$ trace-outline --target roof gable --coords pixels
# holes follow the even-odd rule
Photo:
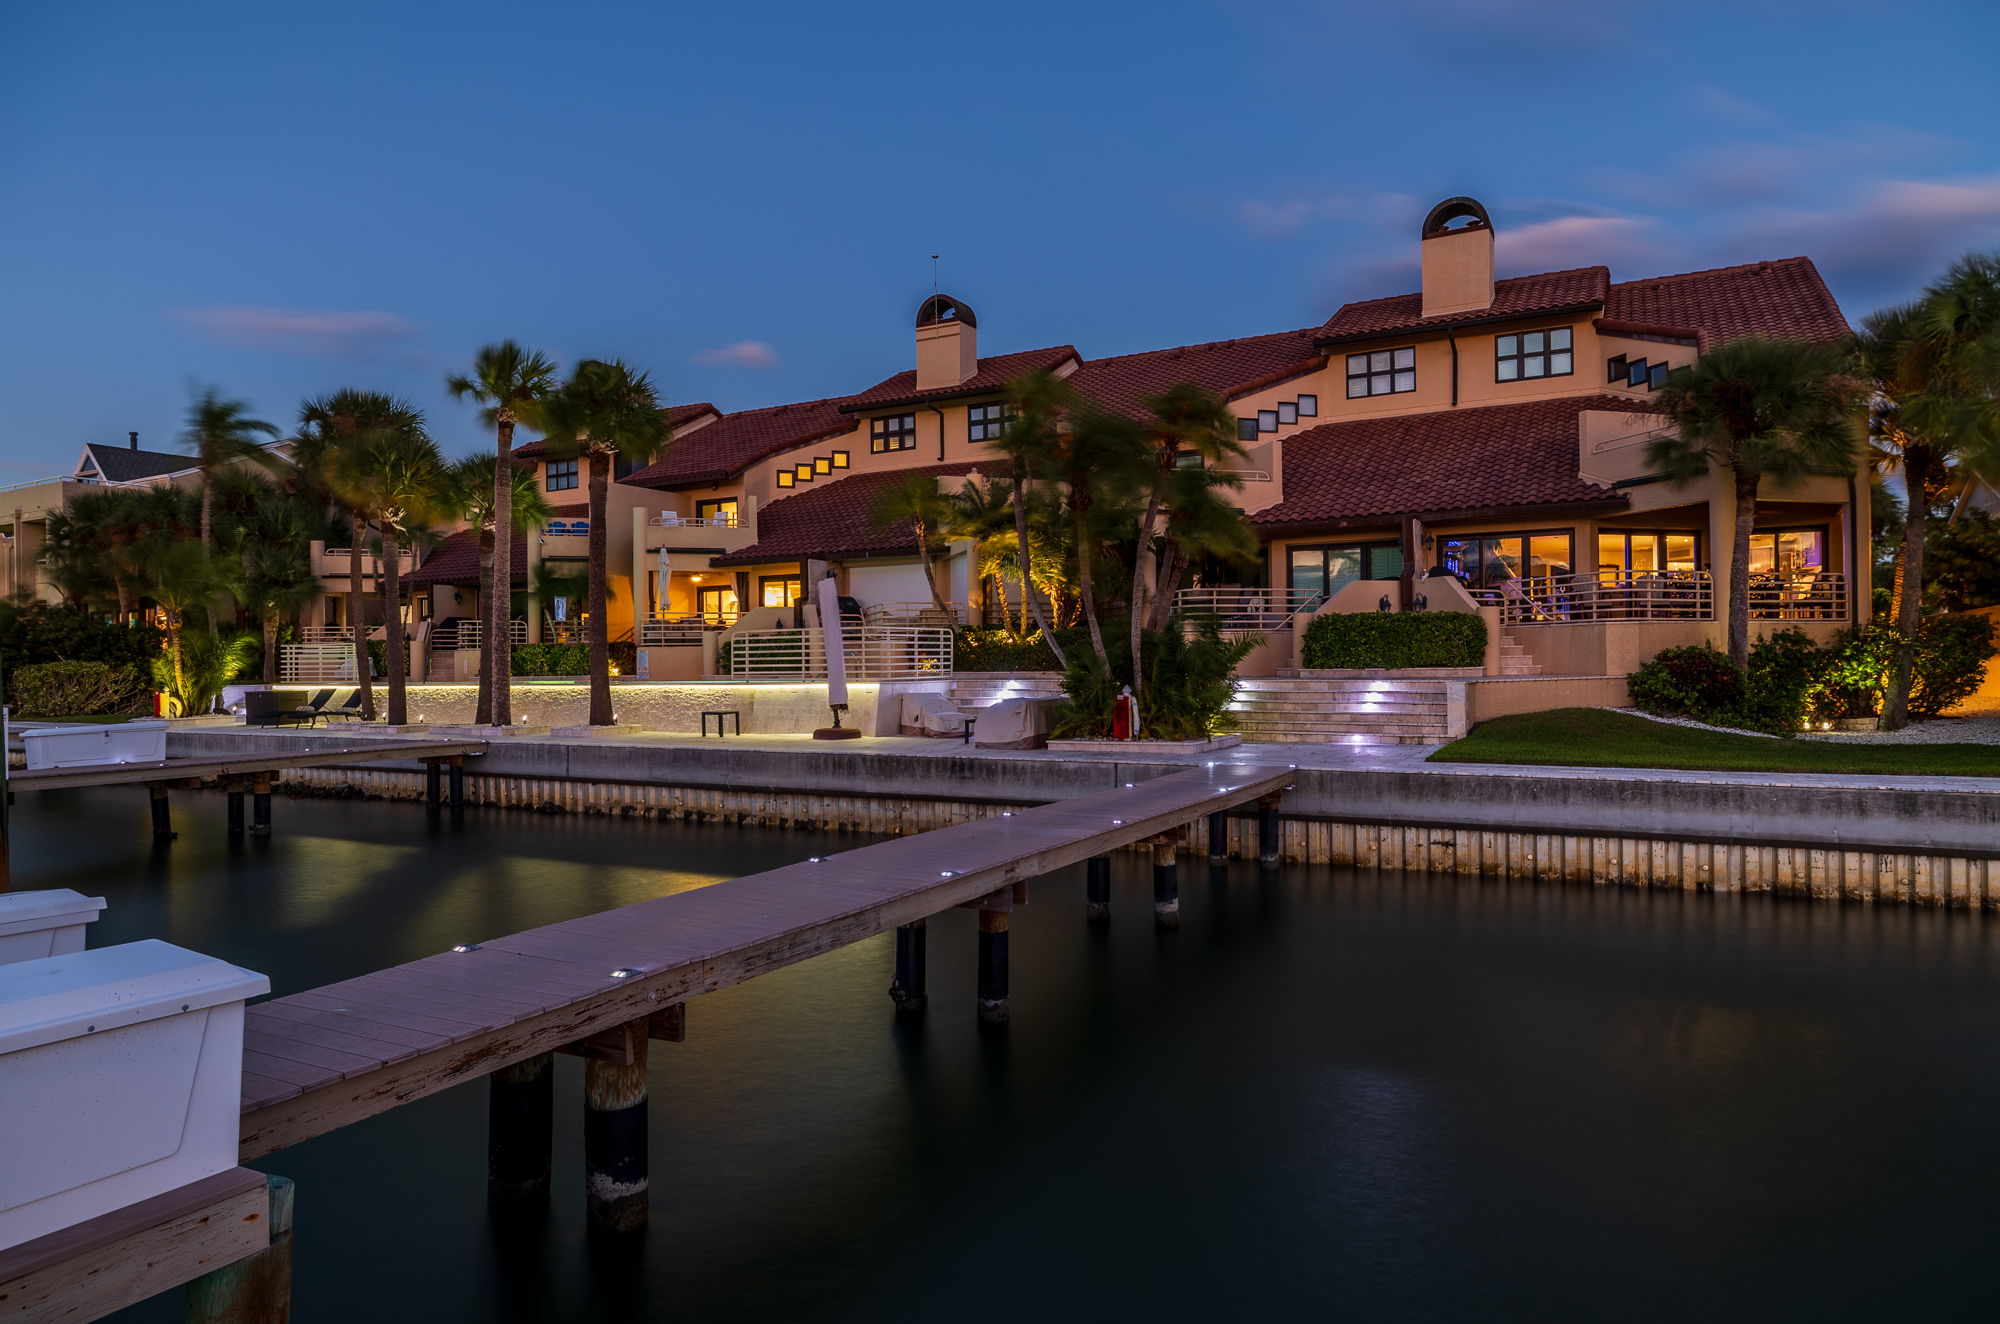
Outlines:
[[[912,474],[932,474],[941,477],[967,474],[978,467],[974,461],[914,468],[855,473],[814,490],[775,500],[758,511],[758,541],[712,561],[716,565],[915,554],[917,537],[908,520],[877,527],[873,519],[873,505],[880,495]]]
[[[1623,282],[1610,286],[1604,312],[1608,332],[1616,333],[1619,324],[1644,328],[1641,334],[1672,335],[1677,333],[1694,338],[1702,350],[1747,335],[1826,341],[1842,339],[1852,331],[1810,258],[1792,258]]]
[[[86,443],[77,470],[81,475],[87,463],[93,466],[106,483],[126,483],[186,471],[196,467],[196,459],[188,454],[159,452],[101,443]]]

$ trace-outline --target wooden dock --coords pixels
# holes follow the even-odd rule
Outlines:
[[[858,849],[500,938],[467,937],[468,947],[249,1007],[246,1028],[241,1157],[254,1158],[538,1055],[584,1041],[683,1002],[970,902],[1004,913],[1030,879],[1122,847],[1164,837],[1198,819],[1276,797],[1295,775],[1290,768],[1220,764]]]
[[[413,741],[360,737],[339,749],[323,747],[301,754],[260,754],[226,758],[199,757],[28,771],[14,770],[7,777],[8,786],[16,791],[69,789],[87,787],[242,778],[288,769],[395,760],[443,759],[483,754],[486,746],[481,740]]]

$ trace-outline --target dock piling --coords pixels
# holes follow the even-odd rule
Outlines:
[[[189,1324],[285,1324],[291,1313],[292,1243],[294,1182],[281,1176],[266,1176],[270,1244],[262,1250],[189,1281],[185,1290],[185,1318]]]
[[[1280,828],[1278,810],[1280,795],[1273,792],[1258,799],[1259,817],[1259,865],[1264,868],[1276,868],[1280,859]]]
[[[626,1026],[629,1052],[624,1058],[592,1055],[585,1061],[585,1107],[584,1130],[587,1221],[592,1233],[625,1234],[643,1230],[649,1218],[647,1050],[649,1042],[647,1018]]]
[[[1004,1025],[1009,1021],[1008,983],[1009,912],[997,909],[979,911],[977,971],[977,1011],[980,1022],[991,1025]]]
[[[1111,861],[1108,855],[1093,856],[1087,860],[1086,909],[1087,918],[1093,922],[1107,922],[1110,916],[1110,873]]]
[[[1176,845],[1171,838],[1156,840],[1153,846],[1154,906],[1156,928],[1163,930],[1178,929],[1180,921],[1180,910]]]
[[[424,801],[427,814],[434,817],[440,812],[442,799],[442,782],[443,772],[441,762],[435,759],[425,760],[425,782]]]
[[[549,1197],[553,1124],[553,1053],[543,1053],[497,1070],[489,1076],[488,1208],[505,1213],[528,1213],[544,1211]]]
[[[1228,815],[1225,810],[1209,814],[1207,822],[1208,858],[1211,863],[1226,862],[1229,853],[1228,830]]]
[[[245,835],[245,793],[242,781],[233,780],[227,783],[227,835],[230,840],[240,840]]]
[[[925,920],[919,919],[896,928],[895,972],[889,992],[898,1015],[922,1015],[927,1005],[927,929]]]
[[[273,776],[269,773],[257,773],[252,780],[252,817],[250,832],[253,837],[268,837],[271,832],[271,797]]]
[[[172,841],[176,835],[172,828],[168,786],[160,783],[149,783],[148,788],[150,799],[153,836],[156,842]]]
[[[453,757],[449,762],[449,806],[453,824],[461,823],[465,801],[463,760],[459,757]]]

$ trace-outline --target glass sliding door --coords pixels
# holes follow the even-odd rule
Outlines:
[[[1294,604],[1317,603],[1329,598],[1349,583],[1362,579],[1394,579],[1401,575],[1403,558],[1398,543],[1353,543],[1291,548],[1288,557],[1288,584]]]
[[[1469,534],[1438,538],[1438,560],[1469,586],[1477,588],[1496,587],[1519,580],[1550,580],[1568,575],[1572,570],[1574,540],[1572,530],[1487,535]]]

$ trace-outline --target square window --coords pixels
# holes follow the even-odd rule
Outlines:
[[[830,474],[832,470],[831,460],[827,457],[815,457],[813,464],[814,472],[819,475]]]
[[[795,474],[798,482],[808,482],[813,481],[815,474],[814,465],[809,462],[795,464]]]
[[[968,436],[971,441],[998,440],[1014,416],[1011,407],[1003,403],[971,406],[968,410]]]
[[[1371,394],[1377,395],[1392,393],[1394,389],[1392,375],[1388,373],[1370,375]]]
[[[1255,440],[1259,433],[1258,420],[1254,417],[1241,417],[1237,418],[1238,426],[1238,439],[1244,441]]]
[[[1296,402],[1279,402],[1277,409],[1278,422],[1282,425],[1296,423],[1298,419],[1298,410]]]
[[[1495,337],[1495,381],[1506,382],[1572,374],[1574,357],[1569,353],[1551,354],[1551,349],[1567,349],[1571,342],[1572,331],[1567,326]],[[1615,370],[1610,380],[1618,380]]]
[[[776,478],[776,486],[781,489],[792,488],[795,484],[795,473],[789,469],[777,471]]]
[[[1392,366],[1393,354],[1387,350],[1370,354],[1370,372],[1388,371]]]
[[[1364,354],[1347,356],[1347,370],[1350,376],[1368,372],[1368,356]]]
[[[1258,415],[1258,426],[1260,432],[1275,432],[1278,427],[1278,416],[1276,410],[1259,410]]]
[[[1350,377],[1348,382],[1347,395],[1350,399],[1364,397],[1369,394],[1369,378],[1365,375]]]
[[[1624,355],[1618,355],[1607,359],[1607,383],[1615,383],[1625,381],[1628,376],[1628,358]]]
[[[1312,394],[1301,394],[1297,401],[1297,412],[1302,417],[1316,417],[1318,412],[1317,405],[1317,396]]]
[[[545,482],[547,490],[552,491],[575,490],[579,485],[580,461],[573,459],[548,461],[545,467]]]
[[[882,453],[916,449],[916,417],[914,413],[910,413],[874,419],[871,423],[870,440],[872,453]]]
[[[833,451],[830,456],[833,469],[847,469],[850,464],[850,453],[845,449]]]
[[[1648,364],[1646,360],[1640,359],[1629,363],[1627,367],[1627,384],[1636,387],[1645,385],[1648,379]]]
[[[1411,371],[1398,371],[1394,376],[1393,391],[1397,393],[1411,392],[1415,390],[1415,373]]]
[[[1651,366],[1649,374],[1649,389],[1658,389],[1666,385],[1670,368],[1667,363],[1659,363]]]
[[[1414,358],[1414,347],[1397,349],[1393,353],[1393,366],[1398,369],[1413,369],[1415,365]]]
[[[1404,347],[1395,349],[1348,356],[1349,369],[1347,394],[1350,399],[1369,396],[1413,391],[1415,387],[1415,347]],[[1300,415],[1317,415],[1317,397],[1302,397],[1297,403]]]

